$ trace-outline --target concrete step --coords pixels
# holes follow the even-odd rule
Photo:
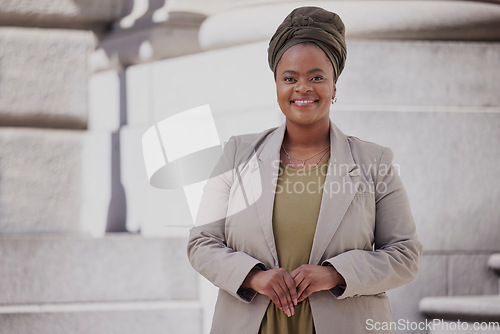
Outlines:
[[[420,312],[428,319],[426,321],[428,334],[470,334],[474,333],[491,334],[500,334],[500,295],[473,295],[469,296],[425,297],[419,303]],[[500,275],[500,254],[494,254],[488,257],[487,267]]]
[[[199,334],[202,330],[202,313],[200,305],[196,302],[176,301],[141,301],[141,302],[101,303],[79,303],[28,305],[0,306],[0,334],[27,334],[36,333],[69,334],[166,334],[170,333],[181,334]]]
[[[419,308],[422,314],[429,318],[436,319],[442,319],[468,321],[500,321],[500,295],[484,295],[482,296],[459,296],[437,297],[428,297],[424,298],[420,301]]]
[[[102,302],[173,300],[195,300],[198,296],[198,278],[188,261],[186,251],[187,240],[183,238],[146,238],[138,235],[117,233],[107,235],[103,238],[96,239],[88,237],[65,235],[0,235],[0,305],[55,303]]]
[[[428,320],[428,334],[470,334],[474,333],[491,334],[500,334],[500,296],[496,295],[485,295],[483,296],[460,296],[438,297],[431,297],[423,298],[420,302],[419,307],[422,314],[432,320]]]

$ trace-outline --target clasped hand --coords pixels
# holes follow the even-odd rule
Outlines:
[[[271,269],[265,271],[255,268],[251,271],[243,283],[242,287],[251,288],[257,292],[268,296],[277,307],[285,313],[289,317],[295,314],[294,306],[301,302],[314,292],[325,290],[329,290],[339,284],[345,284],[343,277],[331,266],[325,266],[305,264],[288,273],[284,268]]]

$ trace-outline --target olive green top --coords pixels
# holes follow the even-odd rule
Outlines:
[[[293,169],[280,163],[280,172],[277,183],[272,221],[275,240],[280,267],[290,272],[303,264],[308,264],[312,246],[323,193],[323,187],[328,167],[329,158],[319,165],[308,169]],[[295,314],[289,318],[283,311],[279,310],[273,302],[270,303],[261,325],[260,334],[315,334],[312,315],[309,300],[305,299],[295,307]]]

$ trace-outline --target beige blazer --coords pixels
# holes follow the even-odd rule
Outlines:
[[[393,154],[390,149],[346,135],[330,121],[331,158],[325,182],[316,231],[308,264],[333,265],[347,282],[345,287],[338,286],[330,290],[313,293],[309,298],[317,334],[330,334],[387,333],[391,331],[375,331],[372,327],[375,322],[391,322],[392,318],[386,291],[411,281],[417,273],[422,246],[418,239],[407,196],[397,170],[392,164]],[[280,149],[286,128],[285,124],[261,133],[231,137],[224,147],[224,154],[204,189],[195,227],[191,228],[188,246],[188,255],[193,268],[219,288],[211,334],[257,334],[270,300],[267,296],[239,288],[250,270],[257,265],[267,269],[279,267],[272,225],[273,204],[279,169]]]

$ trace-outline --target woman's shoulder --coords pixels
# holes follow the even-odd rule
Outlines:
[[[231,136],[227,142],[227,143],[234,142],[235,144],[244,145],[250,145],[254,147],[258,147],[268,136],[270,134],[277,129],[277,127],[273,127],[260,132],[240,134]]]
[[[278,127],[273,127],[260,132],[240,134],[231,136],[225,144],[224,146],[227,146],[238,151],[245,151],[249,150],[254,151],[258,150],[267,140],[270,136],[269,135],[273,133]]]
[[[249,161],[254,154],[261,148],[262,148],[264,143],[269,139],[271,134],[278,128],[276,127],[270,128],[260,132],[250,133],[235,135],[231,136],[228,140],[224,145],[224,154],[233,158],[236,165],[244,164]]]
[[[361,139],[355,136],[347,136],[347,140],[349,144],[351,151],[353,157],[356,163],[373,163],[380,162],[381,158],[392,160],[393,156],[392,150],[388,147],[369,141]]]

